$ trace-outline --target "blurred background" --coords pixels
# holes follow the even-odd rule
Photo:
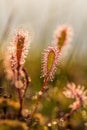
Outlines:
[[[73,27],[74,33],[74,34],[72,42],[70,43],[72,47],[68,49],[66,55],[65,53],[65,58],[64,60],[59,67],[55,77],[55,79],[51,87],[50,83],[49,85],[51,88],[48,94],[52,99],[53,102],[49,101],[42,101],[45,102],[44,105],[43,113],[46,114],[51,115],[54,110],[55,104],[55,100],[57,96],[51,97],[51,94],[53,91],[55,96],[55,92],[59,92],[58,101],[60,103],[62,99],[63,101],[62,93],[61,95],[62,90],[61,88],[65,86],[67,82],[74,82],[77,84],[81,84],[87,87],[87,81],[86,83],[87,77],[87,15],[86,17],[87,11],[87,0],[74,0],[76,1],[70,0],[0,0],[0,52],[1,56],[0,59],[1,63],[0,70],[0,80],[1,78],[0,84],[6,86],[6,83],[2,82],[4,81],[4,69],[2,63],[2,58],[3,60],[5,50],[9,43],[12,39],[12,35],[14,34],[14,30],[21,26],[22,26],[28,30],[31,34],[32,38],[32,42],[31,42],[29,54],[25,65],[28,71],[32,81],[31,84],[31,91],[27,91],[29,95],[32,91],[36,92],[41,89],[42,79],[40,79],[42,53],[45,48],[52,43],[53,39],[53,35],[55,30],[59,25],[64,24],[68,24]],[[65,104],[65,99],[60,106],[61,110],[64,105],[67,107],[67,104]],[[80,124],[81,123],[78,119],[79,123],[78,124],[78,129],[81,127]],[[50,109],[48,107],[51,102]],[[56,88],[52,86],[56,86],[58,88]],[[77,130],[77,126],[76,129]]]
[[[0,36],[2,39],[2,36],[6,28],[8,21],[10,21],[9,26],[10,29],[8,33],[9,33],[9,36],[18,26],[22,25],[26,27],[31,33],[33,36],[33,40],[31,44],[31,49],[35,49],[39,47],[40,45],[43,49],[47,43],[48,44],[52,41],[53,35],[53,33],[57,26],[58,26],[61,24],[69,24],[73,27],[75,35],[74,34],[73,45],[74,43],[76,47],[78,43],[79,45],[79,53],[82,53],[83,48],[86,52],[87,47],[86,44],[87,38],[86,34],[87,30],[87,25],[86,27],[87,21],[87,16],[86,18],[87,8],[87,1],[85,0],[74,0],[76,1],[68,0],[45,0],[4,0],[0,0],[0,10],[1,8],[0,15]]]

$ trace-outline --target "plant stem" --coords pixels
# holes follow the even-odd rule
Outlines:
[[[72,110],[68,113],[64,115],[59,119],[61,119],[65,120],[69,117],[75,112],[77,111],[77,109],[73,109],[75,110]],[[79,108],[78,107],[78,109],[79,109]]]
[[[48,79],[48,78],[47,76],[44,80],[41,90],[40,90],[42,94],[38,96],[35,106],[34,110],[33,111],[30,116],[32,119],[34,115],[37,110],[39,103],[42,98],[42,97],[44,94],[46,87]]]
[[[21,116],[23,105],[23,98],[21,96],[20,89],[17,89],[19,98],[20,105],[19,112],[19,116]]]

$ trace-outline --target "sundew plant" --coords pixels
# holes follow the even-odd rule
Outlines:
[[[5,58],[2,60],[4,60],[5,76],[8,87],[7,88],[11,91],[8,91],[9,95],[4,94],[4,90],[6,93],[6,91],[3,86],[0,89],[0,130],[55,130],[78,130],[81,126],[81,130],[86,130],[87,120],[86,114],[87,96],[87,91],[85,86],[79,84],[75,84],[72,79],[71,81],[67,79],[63,84],[63,80],[61,81],[63,85],[61,89],[60,88],[57,84],[58,84],[56,79],[61,80],[59,75],[61,75],[62,64],[65,61],[66,57],[65,52],[69,55],[68,52],[67,46],[70,45],[73,37],[73,30],[71,26],[69,25],[61,25],[55,30],[54,35],[52,42],[46,49],[44,49],[42,54],[41,55],[41,73],[40,77],[42,81],[41,86],[39,91],[35,93],[34,93],[32,88],[31,90],[31,83],[34,82],[31,78],[31,76],[28,70],[32,68],[29,68],[25,67],[25,62],[27,62],[26,59],[29,53],[29,51],[32,46],[32,40],[30,32],[27,31],[29,30],[25,30],[22,28],[18,28],[15,33],[11,41],[7,47],[6,52]],[[26,94],[30,95],[28,99],[26,99]],[[74,120],[76,119],[77,123],[76,125]],[[61,73],[56,73],[59,71]],[[66,66],[68,67],[68,63]],[[80,127],[80,123],[82,123],[81,125]],[[38,84],[35,85],[38,86]]]

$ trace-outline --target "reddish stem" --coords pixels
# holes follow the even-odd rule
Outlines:
[[[19,98],[20,105],[19,112],[19,117],[21,115],[23,106],[23,98],[21,96],[20,89],[17,89],[18,94]]]
[[[48,81],[48,77],[47,76],[44,80],[42,87],[40,91],[42,92],[42,94],[38,96],[35,106],[35,107],[31,115],[31,117],[32,119],[34,115],[37,110],[40,100],[41,100],[46,88],[46,86]]]

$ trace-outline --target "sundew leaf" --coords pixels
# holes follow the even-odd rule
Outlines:
[[[54,76],[56,70],[58,59],[58,49],[55,47],[48,47],[47,51],[46,49],[43,57],[42,71],[42,76],[44,77],[48,77],[49,80],[52,80]]]
[[[55,53],[52,49],[49,53],[48,57],[47,66],[47,72],[49,73],[51,71],[55,58]]]
[[[62,25],[58,27],[54,34],[54,42],[60,51],[62,49],[63,47],[63,46],[71,42],[73,34],[73,30],[71,26],[67,25]]]
[[[16,53],[17,57],[17,61],[20,62],[21,57],[24,45],[24,43],[25,37],[21,36],[22,35],[17,35],[17,49]]]
[[[58,47],[60,51],[62,47],[63,46],[66,39],[66,35],[67,35],[65,30],[64,29],[61,33],[61,34],[60,38],[59,36]]]

